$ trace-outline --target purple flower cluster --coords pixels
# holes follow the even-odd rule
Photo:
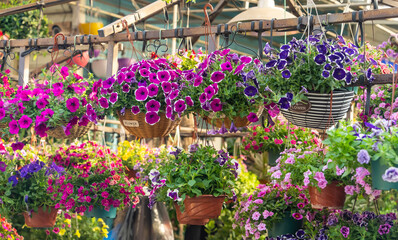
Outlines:
[[[164,113],[167,119],[175,120],[177,114],[180,118],[188,107],[193,105],[193,100],[188,96],[184,97],[181,91],[185,88],[181,81],[182,76],[182,72],[178,70],[174,70],[164,57],[159,59],[143,60],[128,67],[120,69],[117,74],[101,82],[100,86],[96,91],[99,99],[98,102],[103,109],[109,109],[119,111],[123,114],[128,108],[135,116],[141,112],[145,113],[145,119],[146,123],[153,125],[160,121],[160,113]]]

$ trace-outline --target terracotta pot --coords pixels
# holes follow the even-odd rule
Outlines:
[[[29,212],[24,212],[23,215],[25,219],[25,223],[28,227],[35,228],[50,228],[54,226],[55,224],[58,210],[57,210],[53,207],[51,207],[51,211],[49,212],[47,207],[46,211],[43,211],[42,207],[39,207],[37,212],[32,211],[30,217],[28,213]]]
[[[310,186],[309,189],[310,199],[312,207],[312,208],[317,209],[321,209],[325,208],[332,209],[341,209],[344,207],[345,197],[346,199],[346,194],[344,190],[344,186],[338,186],[339,182],[336,181],[329,184],[323,189],[319,190],[315,187]]]
[[[176,203],[175,206],[177,214],[177,218],[180,224],[199,225],[204,225],[211,219],[217,218],[220,216],[223,203],[225,200],[225,196],[215,197],[211,195],[204,195],[192,198],[188,197],[184,200],[185,209],[184,213],[180,211],[180,208]]]

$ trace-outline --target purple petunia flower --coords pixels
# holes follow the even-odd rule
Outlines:
[[[178,97],[179,93],[179,90],[175,90],[171,92],[169,96],[170,100],[173,100]]]
[[[218,134],[224,134],[228,133],[228,131],[225,126],[224,121],[222,124],[222,127],[219,129]]]
[[[4,108],[0,108],[0,120],[2,120],[5,116],[5,112]]]
[[[169,189],[168,188],[167,195],[167,196],[174,200],[175,201],[181,201],[181,199],[178,195],[178,191],[177,189],[172,191]]]
[[[284,69],[287,64],[287,61],[283,59],[279,61],[277,65],[277,69],[280,70]]]
[[[271,52],[272,48],[269,44],[268,41],[265,45],[264,49],[263,50],[265,54],[269,54]]]
[[[324,69],[325,70],[330,71],[332,68],[331,64],[327,63],[329,64],[325,64]]]
[[[9,122],[9,132],[12,134],[18,134],[19,132],[18,122],[15,120],[13,120]]]
[[[279,102],[277,103],[279,103],[281,108],[284,109],[289,109],[290,107],[290,102],[287,97],[283,97],[281,98],[280,98]]]
[[[129,93],[130,89],[130,87],[127,83],[123,85],[122,90],[124,93]]]
[[[220,99],[219,98],[215,98],[215,100],[214,98],[210,104],[210,108],[211,106],[212,111],[217,112],[222,110],[222,104]]]
[[[205,94],[206,92],[206,97],[207,99],[211,99],[215,94],[215,89],[210,85],[204,89]]]
[[[173,111],[171,106],[167,106],[166,109],[166,118],[171,119],[172,119],[173,115]]]
[[[345,80],[347,84],[350,84],[352,81],[352,74],[350,72],[346,72],[346,75]]]
[[[137,106],[132,106],[131,111],[134,115],[138,115],[136,114],[140,113],[140,108]]]
[[[346,73],[344,69],[340,68],[335,68],[337,69],[334,69],[332,76],[337,80],[342,80],[346,77]]]
[[[327,52],[327,47],[324,45],[317,45],[317,49],[320,54],[326,54]]]
[[[391,168],[388,168],[382,176],[382,179],[387,182],[398,182],[398,168],[394,167],[389,167]]]
[[[25,129],[30,127],[31,123],[32,123],[32,119],[26,115],[23,115],[18,121],[19,124],[21,128],[25,128]]]
[[[232,64],[229,62],[225,62],[221,64],[221,69],[222,71],[226,71],[231,72],[233,69]]]
[[[229,132],[234,133],[236,133],[238,130],[235,125],[233,121],[232,120]]]
[[[135,91],[135,97],[137,101],[144,101],[148,98],[149,92],[147,88],[145,87],[140,87],[136,90]]]
[[[157,123],[158,121],[159,123],[160,117],[156,112],[147,112],[145,116],[145,120],[149,125],[153,125]]]
[[[251,122],[257,122],[258,121],[258,117],[256,113],[250,112],[248,116],[247,117],[248,121]]]
[[[105,97],[101,97],[103,98],[99,99],[99,103],[101,107],[107,109],[109,106],[108,98],[107,100]]]
[[[318,55],[314,57],[314,62],[318,65],[320,65],[326,62],[326,56],[323,54],[318,54]]]
[[[389,233],[391,227],[392,226],[387,223],[384,224],[379,226],[378,233],[381,235],[385,235]]]
[[[15,142],[17,143],[12,143],[11,146],[13,150],[14,151],[18,150],[22,150],[24,148],[25,144],[21,142]]]
[[[43,122],[39,123],[36,123],[35,130],[36,133],[41,137],[47,137],[47,132],[49,129],[45,123]]]
[[[271,68],[276,66],[277,65],[277,61],[276,60],[272,60],[270,61],[265,64],[266,68]]]
[[[286,59],[288,56],[289,55],[289,51],[288,50],[284,50],[279,53],[279,58],[282,59]]]
[[[324,78],[328,78],[330,76],[330,72],[325,70],[323,72],[322,70],[322,75]]]
[[[150,112],[158,112],[160,108],[161,104],[159,101],[152,99],[148,101],[145,105],[147,111]]]
[[[170,82],[163,82],[161,85],[164,92],[165,93],[170,93],[171,89],[172,91],[172,86]]]
[[[225,78],[225,74],[224,73],[219,71],[214,71],[216,72],[213,72],[211,76],[211,80],[216,83],[220,82],[221,81]]]
[[[78,98],[74,97],[72,98],[71,98],[66,101],[66,105],[67,109],[71,112],[75,112],[79,109],[80,105],[80,102]]]
[[[194,80],[193,86],[196,87],[200,86],[203,81],[203,80],[202,76],[197,76]]]
[[[109,101],[110,102],[113,104],[117,102],[118,98],[118,93],[117,92],[113,92],[110,96]]]
[[[283,78],[286,78],[287,79],[291,77],[291,72],[287,69],[283,71],[282,70],[282,74],[281,72]]]
[[[201,103],[203,103],[207,100],[206,93],[202,93],[199,97],[200,104]]]
[[[170,71],[161,71],[157,72],[157,79],[161,82],[165,82],[170,81],[171,77],[171,76],[169,72]]]
[[[347,238],[349,235],[350,231],[349,227],[348,227],[345,226],[341,227],[340,231],[344,238]]]
[[[111,77],[106,80],[102,82],[102,86],[104,89],[108,89],[111,88],[116,80],[112,77]]]
[[[258,92],[257,88],[253,86],[249,86],[244,89],[244,94],[249,97],[251,97],[255,96]]]
[[[177,100],[174,105],[174,111],[178,113],[181,113],[185,111],[187,107],[184,100],[180,99],[181,100]]]
[[[186,96],[185,99],[186,102],[188,106],[192,107],[194,104],[194,103],[191,97],[190,96]]]
[[[156,84],[151,84],[148,86],[148,90],[149,92],[148,96],[152,98],[153,97],[157,96],[159,88]]]
[[[6,166],[5,162],[0,161],[0,170],[1,172],[5,172],[7,165]],[[14,148],[13,150],[15,151]]]

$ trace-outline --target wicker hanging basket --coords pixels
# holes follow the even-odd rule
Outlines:
[[[145,121],[145,113],[140,113],[135,115],[130,111],[126,111],[124,115],[120,114],[120,112],[117,113],[121,124],[129,133],[139,138],[149,138],[162,137],[166,136],[180,124],[180,120],[173,121],[167,118],[164,113],[159,113],[160,121],[153,125],[147,124]]]
[[[48,136],[60,139],[74,139],[79,138],[86,134],[91,128],[94,124],[95,123],[90,122],[86,125],[88,126],[79,126],[78,124],[74,125],[70,131],[70,135],[66,135],[62,126],[57,127],[49,130],[47,132]]]
[[[218,218],[221,213],[223,203],[225,200],[225,196],[215,197],[211,195],[204,195],[192,198],[188,197],[184,200],[185,209],[184,213],[180,211],[180,208],[176,203],[175,206],[177,214],[177,218],[180,224],[199,225],[204,225],[211,219]]]
[[[226,128],[229,129],[231,125],[231,120],[228,118],[224,117],[216,118],[217,119],[213,118],[211,115],[207,117],[203,117],[204,120],[208,123],[217,127],[217,128],[221,128],[223,123]],[[247,117],[234,117],[233,120],[235,127],[239,128],[242,127],[246,127],[252,123],[249,121],[248,121]],[[258,118],[260,116],[261,116],[262,113],[264,108],[262,107],[260,107],[257,113]]]
[[[332,94],[310,93],[305,94],[308,99],[308,101],[299,102],[287,110],[281,109],[283,116],[291,123],[300,127],[320,129],[327,129],[343,118],[349,109],[354,95],[354,91],[336,90]]]
[[[47,208],[45,212],[42,207],[39,207],[37,212],[32,211],[29,216],[28,212],[23,212],[23,215],[25,219],[25,223],[28,227],[35,228],[50,228],[54,226],[55,224],[58,210],[53,207],[49,208]]]

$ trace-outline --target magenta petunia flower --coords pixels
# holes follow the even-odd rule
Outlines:
[[[68,123],[67,126],[62,126],[63,129],[66,136],[69,136],[71,134],[70,130],[72,129],[73,125],[70,123]]]
[[[71,98],[66,101],[66,106],[68,110],[72,112],[76,112],[79,109],[80,105],[79,99],[75,97]]]
[[[179,90],[175,90],[171,92],[169,96],[170,99],[173,100],[178,97],[179,93]]]
[[[145,87],[139,87],[135,92],[135,97],[137,101],[145,101],[148,97],[149,92],[147,88]]]
[[[137,106],[132,106],[131,111],[134,115],[138,115],[136,114],[140,113],[140,108]]]
[[[187,107],[184,100],[180,99],[181,100],[177,100],[174,105],[174,111],[178,113],[181,113],[185,111]]]
[[[194,103],[191,97],[190,96],[186,96],[185,98],[187,105],[192,107],[194,104]]]
[[[2,120],[5,116],[5,112],[4,108],[0,108],[0,120]]]
[[[221,64],[221,69],[222,71],[226,71],[231,72],[233,69],[232,64],[230,62],[226,62]]]
[[[258,118],[256,114],[252,112],[247,116],[248,121],[253,122],[257,122],[258,120]]]
[[[301,220],[303,218],[302,214],[298,213],[294,213],[293,212],[292,217],[297,220]]]
[[[13,150],[13,151],[22,150],[24,148],[25,144],[21,142],[15,142],[17,143],[12,143],[11,146]]]
[[[87,126],[90,121],[87,115],[83,115],[80,119],[78,123],[80,127],[81,126]]]
[[[238,65],[235,70],[234,73],[235,75],[240,73],[243,69],[245,66],[244,64],[240,64],[242,65]]]
[[[200,86],[203,81],[203,80],[202,76],[199,76],[195,78],[194,81],[194,85],[193,83],[194,87],[196,87]]]
[[[143,77],[148,77],[150,73],[150,71],[148,70],[149,69],[143,68],[139,70],[140,75]]]
[[[152,99],[153,100],[149,100],[146,104],[145,106],[146,108],[147,112],[158,112],[160,108],[161,104],[159,101]]]
[[[158,84],[160,84],[160,82],[157,78],[157,74],[155,73],[150,73],[149,75],[149,79],[151,83]]]
[[[252,60],[252,58],[248,56],[241,56],[240,59],[241,62],[245,64],[247,64],[251,62]]]
[[[150,98],[157,96],[159,88],[156,84],[151,84],[148,86],[149,96],[150,97],[152,97]]]
[[[217,94],[219,89],[218,84],[217,83],[213,83],[211,86],[214,88],[215,92],[215,94]]]
[[[166,82],[170,80],[171,78],[171,76],[169,72],[167,71],[161,71],[157,72],[157,79],[161,82]]]
[[[63,88],[64,86],[62,82],[57,82],[52,85],[54,89],[57,88]]]
[[[40,137],[47,137],[47,132],[49,129],[45,123],[43,122],[42,122],[38,124],[36,122],[35,131]]]
[[[67,67],[63,66],[64,67],[61,67],[60,73],[63,78],[65,78],[69,76],[69,71],[68,73],[69,69]]]
[[[107,100],[105,97],[101,97],[103,98],[99,99],[99,103],[101,107],[107,109],[109,106],[108,98]]]
[[[202,93],[199,97],[200,104],[201,103],[203,103],[207,100],[206,93]]]
[[[216,83],[220,82],[221,81],[225,78],[225,74],[224,73],[219,71],[214,71],[216,72],[213,72],[211,76],[211,80]]]
[[[9,122],[9,132],[12,134],[17,134],[19,133],[19,129],[18,122],[15,120],[13,120]]]
[[[18,122],[21,128],[29,128],[32,122],[32,119],[26,115],[23,115],[19,120]]]
[[[122,90],[124,93],[129,93],[130,89],[130,87],[127,83],[123,85]]]
[[[171,89],[172,91],[172,86],[170,82],[163,82],[161,85],[164,92],[165,93],[170,93]]]
[[[204,89],[205,94],[206,92],[206,97],[207,99],[211,99],[215,94],[215,90],[211,85],[207,87]]]
[[[171,106],[169,104],[166,108],[166,118],[171,119],[172,119],[173,115],[173,111]]]
[[[87,105],[88,102],[87,102],[86,98],[82,98],[80,101],[83,107]]]
[[[45,98],[41,98],[36,101],[36,105],[38,109],[42,109],[46,107],[49,103],[47,99]]]
[[[120,86],[123,82],[124,82],[126,78],[126,74],[122,72],[119,72],[119,73],[117,77],[117,81]]]
[[[109,101],[110,102],[113,104],[117,102],[118,98],[118,93],[117,92],[113,92],[110,96]]]
[[[106,80],[102,81],[102,86],[104,89],[108,89],[112,87],[116,80],[112,77],[111,77]]]
[[[149,125],[153,125],[157,123],[158,121],[159,123],[160,117],[156,112],[147,112],[145,116],[145,120]]]
[[[212,111],[217,112],[222,110],[222,104],[220,99],[219,98],[215,98],[215,100],[214,98],[210,104],[210,108],[211,106]]]

